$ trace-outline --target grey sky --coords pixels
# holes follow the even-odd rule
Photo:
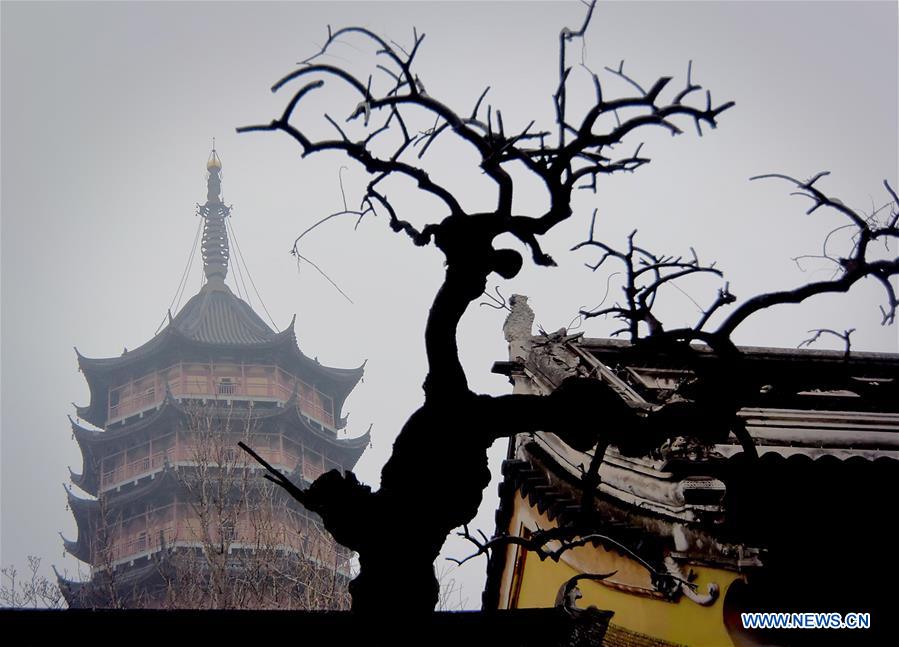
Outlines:
[[[583,14],[579,2],[429,3],[2,3],[2,497],[0,562],[20,564],[29,553],[74,572],[75,561],[63,557],[57,530],[74,539],[75,529],[60,483],[82,465],[65,416],[89,397],[72,346],[89,356],[114,356],[151,338],[173,298],[197,225],[193,206],[205,199],[205,161],[214,135],[224,164],[223,198],[234,207],[232,224],[256,285],[279,329],[297,312],[297,332],[302,350],[333,366],[355,366],[368,358],[365,380],[347,402],[351,436],[373,424],[373,446],[358,464],[360,477],[375,486],[395,434],[421,398],[424,363],[422,333],[429,302],[441,280],[441,257],[434,248],[415,248],[378,221],[336,220],[307,237],[303,250],[350,294],[352,306],[309,266],[298,268],[287,252],[295,236],[315,220],[341,207],[337,169],[346,162],[334,154],[299,160],[297,147],[285,134],[234,134],[235,126],[266,122],[281,111],[289,95],[272,95],[267,88],[322,43],[328,25],[363,24],[402,43],[409,42],[413,25],[427,34],[417,61],[428,92],[466,113],[487,84],[509,128],[551,118],[559,28],[579,25]],[[628,153],[641,140],[653,162],[632,175],[603,179],[600,195],[579,192],[574,219],[553,231],[544,244],[560,268],[528,268],[500,290],[530,295],[538,320],[548,332],[570,323],[580,306],[598,303],[608,275],[592,275],[582,264],[594,257],[567,249],[586,235],[590,211],[598,206],[603,239],[617,245],[637,226],[644,246],[683,255],[692,244],[703,259],[717,260],[740,298],[821,277],[831,270],[813,262],[803,275],[789,257],[817,253],[824,236],[838,221],[826,214],[805,217],[806,204],[777,181],[747,182],[756,173],[783,172],[804,178],[826,168],[833,175],[819,185],[861,210],[884,204],[883,178],[897,186],[897,9],[895,2],[631,2],[601,4],[587,37],[585,61],[595,71],[624,59],[627,73],[647,85],[663,74],[679,89],[691,58],[694,76],[719,101],[736,100],[716,129],[700,139],[688,122],[681,138],[654,131],[623,146]],[[813,327],[856,328],[855,348],[897,352],[897,327],[881,328],[878,289],[865,283],[847,297],[818,299],[800,308],[788,307],[752,319],[736,334],[739,344],[796,346]],[[509,385],[488,368],[507,353],[500,329],[505,313],[473,306],[460,327],[460,347],[473,389],[501,394]],[[430,153],[433,175],[456,189],[465,206],[490,205],[493,187],[471,165],[471,151],[448,143]],[[320,91],[300,113],[317,125],[323,105],[339,121],[356,103],[337,86]],[[404,216],[418,223],[441,216],[407,184],[388,189]],[[373,58],[367,44],[354,40],[334,50],[333,61],[366,71]],[[687,297],[673,290],[661,302],[672,323],[691,323],[698,313]],[[458,574],[469,607],[477,607],[485,562],[479,558]],[[593,94],[589,78],[578,67],[570,100],[573,111]],[[349,201],[357,203],[365,175],[349,164],[343,176]],[[529,186],[515,200],[524,213],[536,213],[545,197]],[[492,533],[496,486],[492,484],[476,525]],[[702,304],[710,302],[718,285],[699,282],[683,287]],[[584,328],[591,337],[607,335],[615,323],[594,319]],[[200,287],[196,257],[183,303]],[[444,553],[467,555],[467,545],[452,539]],[[452,438],[434,438],[434,452],[452,451]],[[631,89],[610,77],[605,88],[616,95]],[[505,450],[498,443],[491,454],[496,468]],[[264,316],[254,293],[249,301]]]

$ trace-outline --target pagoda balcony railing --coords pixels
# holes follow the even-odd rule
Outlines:
[[[134,460],[110,470],[103,471],[101,478],[101,489],[105,489],[130,480],[134,480],[161,470],[167,462],[172,463],[175,458],[176,448],[172,447],[145,457]]]
[[[155,408],[163,401],[167,388],[174,397],[220,400],[247,400],[276,402],[284,405],[296,392],[300,412],[333,431],[334,427],[333,403],[330,397],[320,392],[314,385],[310,385],[274,365],[211,364],[203,365],[194,363],[180,362],[160,371],[151,373],[110,390],[107,423],[112,424]],[[191,369],[202,365],[204,370],[202,375]]]
[[[163,528],[157,528],[135,535],[113,544],[109,553],[109,559],[113,564],[120,563],[144,554],[156,552],[165,547],[173,545],[177,541],[178,533],[177,527],[170,525]]]
[[[237,447],[220,450],[216,448],[206,450],[201,446],[185,444],[178,453],[174,464],[181,466],[196,465],[200,463],[206,463],[211,466],[262,469],[254,459]],[[255,447],[254,451],[273,466],[291,470],[301,463],[302,458],[295,453],[287,450],[269,449],[262,447]]]
[[[202,446],[181,442],[164,450],[128,462],[111,469],[101,471],[100,491],[106,491],[131,481],[135,481],[161,471],[167,463],[174,467],[195,465],[202,461],[207,461],[212,465],[220,462],[223,466],[230,465],[240,467],[257,467],[255,462],[237,448],[228,448],[220,454],[213,448],[207,448],[206,452]],[[303,462],[301,455],[286,449],[269,449],[257,447],[255,451],[270,464],[291,471]],[[307,462],[303,467],[304,476],[309,482],[322,473],[323,469],[312,466]]]
[[[167,521],[164,526],[152,525],[143,530],[120,539],[112,543],[108,552],[96,556],[94,566],[99,570],[146,556],[166,548],[215,546],[222,541],[232,550],[246,547],[255,549],[259,547],[292,550],[325,565],[349,561],[350,552],[335,542],[329,534],[292,515],[279,520],[273,528],[264,523],[261,527],[245,519],[239,521],[232,526],[210,527],[206,533],[202,532],[197,518],[179,511],[174,519]]]

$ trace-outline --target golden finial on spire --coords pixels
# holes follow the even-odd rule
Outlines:
[[[221,171],[222,167],[221,161],[217,154],[215,146],[215,138],[213,138],[213,145],[212,149],[211,154],[207,163],[207,170],[210,172],[217,171],[215,172]]]

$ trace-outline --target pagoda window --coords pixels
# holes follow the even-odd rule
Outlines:
[[[217,391],[218,395],[235,395],[237,392],[237,384],[229,377],[224,377],[219,379]]]
[[[145,552],[148,548],[148,534],[146,531],[142,531],[137,534],[135,541],[136,544],[134,548],[134,552]]]

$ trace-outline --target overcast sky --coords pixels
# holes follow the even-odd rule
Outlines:
[[[442,278],[442,258],[435,248],[415,248],[378,220],[336,220],[307,237],[303,249],[353,299],[351,304],[310,266],[298,268],[288,251],[296,235],[319,218],[342,207],[337,172],[343,163],[347,198],[356,203],[366,182],[364,172],[333,154],[299,160],[297,144],[281,133],[234,134],[237,126],[266,122],[281,111],[288,95],[271,95],[268,87],[321,45],[328,25],[361,24],[406,45],[414,27],[427,34],[417,61],[427,92],[466,113],[486,85],[509,129],[551,119],[559,28],[580,26],[584,9],[577,1],[480,3],[2,3],[2,497],[0,563],[22,565],[30,553],[73,573],[77,562],[63,555],[58,530],[74,540],[76,531],[61,485],[82,462],[65,416],[89,398],[72,346],[91,357],[115,356],[152,338],[173,300],[198,223],[194,205],[205,200],[205,164],[214,136],[223,162],[223,199],[234,206],[232,225],[253,280],[278,329],[296,313],[300,348],[328,365],[353,367],[368,359],[365,378],[347,402],[350,436],[373,424],[373,445],[357,465],[361,479],[376,486],[395,434],[420,401],[425,366],[422,333],[429,303]],[[567,250],[586,235],[590,212],[597,206],[603,239],[618,246],[635,227],[644,246],[683,255],[691,246],[725,271],[738,298],[827,276],[833,269],[812,261],[802,273],[790,257],[819,252],[824,235],[840,222],[829,214],[803,215],[808,204],[779,182],[747,182],[751,175],[779,171],[804,178],[824,169],[833,174],[818,186],[863,211],[886,202],[882,179],[897,187],[897,12],[896,2],[602,2],[588,33],[583,61],[596,71],[625,59],[625,71],[648,87],[660,75],[676,76],[671,90],[682,88],[688,61],[693,60],[693,79],[737,106],[720,117],[720,127],[700,139],[689,122],[680,138],[658,131],[628,141],[622,153],[643,140],[652,163],[632,175],[603,178],[598,195],[578,192],[575,217],[544,239],[560,268],[530,268],[500,290],[529,295],[539,322],[548,332],[569,324],[580,306],[599,303],[609,274],[592,274],[583,266],[591,254]],[[881,293],[865,283],[843,298],[821,298],[801,307],[784,307],[748,321],[735,337],[742,344],[795,347],[812,327],[854,328],[856,349],[897,352],[897,329],[879,326]],[[506,379],[489,373],[492,362],[506,358],[502,312],[472,305],[460,329],[460,350],[474,390],[507,393]],[[429,152],[433,175],[453,188],[466,208],[486,208],[496,200],[490,184],[473,165],[471,152],[448,141]],[[661,311],[669,325],[692,323],[699,314],[691,298],[709,304],[718,285],[698,282],[663,296]],[[341,121],[359,100],[337,87],[325,87],[298,116],[320,129],[322,108]],[[412,185],[399,183],[388,189],[403,216],[419,224],[442,216],[434,202],[418,197]],[[367,43],[348,39],[329,59],[366,75],[375,58]],[[457,574],[468,607],[479,606],[485,560],[480,557]],[[569,93],[573,111],[593,94],[588,75],[577,66]],[[497,499],[494,481],[474,525],[491,534]],[[522,213],[538,213],[545,195],[526,185],[515,201]],[[590,337],[608,335],[615,323],[594,319],[583,328]],[[197,254],[181,305],[201,286]],[[631,93],[628,85],[608,76],[607,93]],[[452,539],[444,554],[467,555],[467,545]],[[501,442],[490,452],[495,475],[506,446]],[[453,438],[435,439],[434,452],[452,452]],[[252,288],[250,303],[266,317]],[[580,61],[579,46],[568,57]]]

